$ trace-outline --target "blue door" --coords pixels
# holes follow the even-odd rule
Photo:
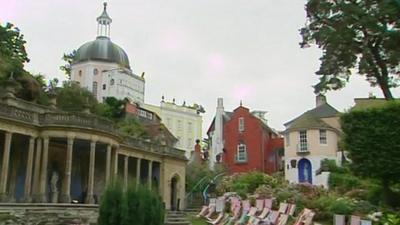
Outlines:
[[[312,167],[311,163],[308,159],[304,158],[298,162],[298,173],[299,183],[303,183],[306,182],[312,184]]]

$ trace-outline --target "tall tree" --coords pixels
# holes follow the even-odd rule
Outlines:
[[[64,53],[62,59],[65,63],[65,64],[59,67],[61,71],[63,71],[70,80],[71,72],[71,66],[73,61],[76,54],[76,50],[74,50],[70,53]]]
[[[28,57],[24,46],[26,42],[23,35],[20,32],[20,30],[10,23],[6,23],[5,25],[0,24],[0,79],[3,79],[7,77],[12,73],[16,76],[22,75],[25,71],[23,68],[25,62],[30,62]]]
[[[319,70],[315,73],[321,76],[319,82],[314,87],[316,92],[341,89],[348,82],[351,75],[356,71],[361,75],[366,77],[366,80],[373,86],[379,86],[381,89],[385,98],[389,100],[394,98],[391,92],[391,88],[397,87],[400,83],[400,68],[399,64],[400,60],[400,3],[396,0],[309,0],[306,5],[307,19],[306,25],[300,30],[303,40],[300,44],[302,48],[308,47],[312,44],[316,44],[322,51],[321,64]]]

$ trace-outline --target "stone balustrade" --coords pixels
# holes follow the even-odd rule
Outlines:
[[[23,109],[14,105],[4,104],[6,103],[0,103],[0,118],[14,120],[21,122],[28,123],[31,125],[42,127],[52,127],[56,126],[67,127],[76,127],[82,129],[90,129],[108,133],[122,137],[123,137],[113,122],[106,119],[100,118],[91,114],[66,112],[62,111],[50,110],[37,112],[32,108]],[[124,144],[128,146],[157,154],[166,155],[182,159],[185,159],[185,151],[181,150],[175,148],[154,143],[148,140],[141,139],[130,137],[124,137]]]

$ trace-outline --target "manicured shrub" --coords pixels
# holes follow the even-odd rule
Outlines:
[[[164,214],[165,214],[163,201],[157,192],[149,189],[148,186],[143,186],[139,185],[138,187],[134,184],[129,185],[124,193],[120,183],[114,183],[108,186],[104,194],[100,205],[98,223],[100,225],[129,225],[133,224],[138,225],[164,225]]]
[[[101,225],[120,225],[121,223],[121,211],[122,207],[123,195],[122,185],[118,182],[112,182],[107,186],[101,199],[101,202],[99,207],[99,211],[98,224]]]

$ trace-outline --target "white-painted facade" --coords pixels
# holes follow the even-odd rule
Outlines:
[[[331,160],[335,160],[338,165],[341,165],[342,156],[342,152],[339,147],[341,135],[339,116],[334,114],[327,116],[317,116],[327,114],[317,110],[321,110],[320,106],[327,108],[332,107],[327,105],[325,96],[317,96],[316,107],[312,110],[308,111],[301,116],[286,124],[286,129],[284,137],[285,151],[285,163],[284,167],[285,175],[285,179],[292,183],[306,182],[328,188],[329,172],[321,172],[321,162],[326,159]],[[300,124],[294,125],[297,121],[301,121]],[[314,119],[316,123],[309,122]],[[308,118],[303,121],[302,118]]]
[[[223,130],[223,118],[225,111],[224,113],[223,99],[218,97],[217,102],[216,112],[214,124],[214,130],[208,134],[211,138],[210,154],[209,165],[211,169],[213,169],[216,162],[217,155],[222,154],[223,152],[224,145]]]
[[[168,102],[162,101],[159,106],[147,104],[141,106],[146,109],[154,112],[158,114],[164,124],[169,130],[178,140],[175,147],[186,151],[186,157],[190,160],[193,150],[194,152],[195,140],[202,140],[202,117],[194,107],[190,107],[186,106],[178,105],[172,102]]]
[[[144,78],[134,74],[128,69],[120,67],[115,63],[96,61],[88,61],[72,65],[71,70],[71,80],[78,82],[81,86],[86,88],[91,91],[99,102],[102,102],[105,97],[113,97],[120,99],[128,98],[131,102],[142,103],[144,102],[145,88],[145,82]]]

